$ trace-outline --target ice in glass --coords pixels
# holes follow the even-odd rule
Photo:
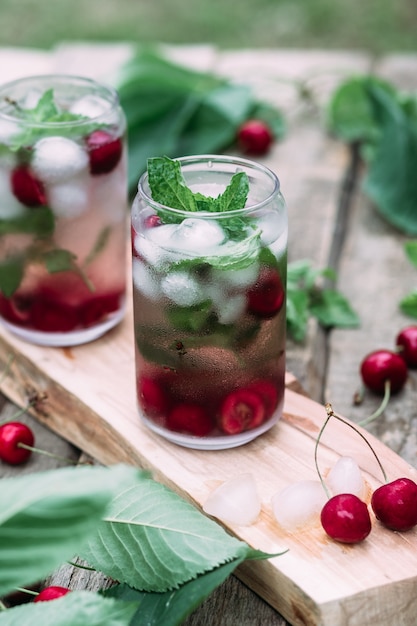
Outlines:
[[[125,119],[115,91],[86,78],[54,75],[30,77],[0,86],[0,314],[2,323],[22,339],[44,345],[60,346],[81,344],[95,339],[117,324],[123,316],[125,303],[127,240],[126,236],[127,190]]]
[[[202,449],[220,449],[242,445],[271,428],[281,416],[283,406],[285,367],[287,211],[278,180],[273,172],[261,165],[244,159],[222,156],[196,156],[173,160],[163,157],[148,160],[148,172],[141,177],[132,209],[133,284],[137,398],[141,416],[147,426],[170,441],[184,446]]]

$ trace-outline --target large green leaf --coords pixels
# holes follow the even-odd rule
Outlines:
[[[377,146],[364,183],[364,191],[374,202],[378,210],[389,223],[405,233],[413,236],[417,235],[417,121],[414,115],[408,115],[397,99],[374,85],[370,90],[370,96],[375,109],[375,115],[379,122],[382,134]]]
[[[177,626],[205,600],[220,584],[224,582],[239,564],[244,560],[242,556],[188,582],[183,585],[178,589],[161,593],[143,592],[135,590],[126,585],[117,585],[106,591],[104,595],[127,601],[134,601],[139,602],[139,606],[129,626]]]
[[[140,485],[131,487],[115,498],[105,518],[98,528],[96,533],[79,554],[92,565],[114,579],[140,590],[161,592],[172,589],[204,572],[247,553],[248,546],[227,534],[219,525],[202,515],[197,509],[163,486],[149,479],[143,478]]]
[[[124,602],[109,598],[105,598],[97,594],[84,591],[74,591],[60,598],[50,602],[29,603],[8,609],[0,613],[0,626],[127,626],[131,623],[132,617],[137,609],[137,602]]]
[[[112,498],[127,485],[135,480],[139,470],[125,466],[116,466],[112,468],[90,467],[76,467],[66,468],[1,480],[0,535],[0,597],[17,586],[26,585],[37,581],[49,573],[64,560],[72,557],[78,549],[95,530],[99,522],[103,517]]]

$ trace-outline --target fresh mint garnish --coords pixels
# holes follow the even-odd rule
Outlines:
[[[249,189],[249,181],[246,172],[239,172],[234,174],[224,192],[215,197],[205,195],[199,192],[194,192],[187,186],[181,170],[180,161],[171,159],[165,156],[148,159],[148,179],[153,199],[160,204],[175,209],[188,212],[210,212],[223,213],[243,209],[247,200]],[[251,224],[251,219],[234,216],[229,219],[222,219],[220,223],[229,238],[238,241],[247,237],[247,231]],[[159,215],[164,223],[180,223],[183,219],[182,215],[169,214],[166,210]]]
[[[77,125],[73,128],[72,123],[79,122],[83,122],[82,131],[83,136],[90,134],[96,129],[105,127],[105,124],[98,124],[94,122],[88,123],[89,118],[79,114],[75,114],[65,109],[60,108],[56,102],[53,89],[49,89],[42,94],[34,108],[23,108],[17,102],[9,101],[9,103],[13,109],[16,117],[22,120],[22,132],[14,138],[10,145],[10,149],[14,151],[33,146],[36,142],[44,137],[58,135],[68,137],[79,137],[81,134],[80,129]],[[43,124],[61,124],[59,131],[53,126],[46,128]]]

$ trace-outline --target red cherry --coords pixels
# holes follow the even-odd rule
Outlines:
[[[259,426],[265,420],[265,410],[262,400],[259,395],[252,390],[247,388],[242,388],[231,392],[226,396],[221,405],[220,412],[219,425],[222,431],[230,435],[237,434],[249,429]]]
[[[11,177],[11,189],[16,198],[23,204],[30,207],[38,206],[46,204],[46,198],[43,185],[35,176],[31,171],[27,165],[17,166],[12,172]]]
[[[265,414],[265,419],[271,417],[278,404],[279,393],[276,385],[269,380],[265,379],[260,379],[255,381],[248,386],[248,389],[254,392],[261,397],[264,406]]]
[[[399,348],[399,353],[405,361],[409,368],[417,368],[417,326],[410,326],[403,329],[397,336],[396,340],[396,344]]]
[[[79,317],[76,308],[64,302],[62,302],[47,293],[37,294],[34,298],[30,318],[31,326],[37,330],[45,332],[68,332],[74,330],[79,324]]]
[[[168,398],[161,384],[156,380],[150,377],[144,376],[137,381],[137,390],[138,400],[144,412],[148,415],[152,416],[165,415],[169,405]]]
[[[243,123],[238,130],[237,137],[239,146],[244,153],[254,155],[262,155],[267,153],[270,148],[274,138],[271,129],[264,121],[257,119],[250,119]]]
[[[214,424],[212,419],[203,407],[197,404],[191,404],[182,403],[175,406],[168,415],[167,420],[167,427],[171,430],[178,432],[183,432],[202,437],[208,435],[213,428]]]
[[[363,381],[366,386],[374,392],[378,394],[384,394],[386,381],[390,380],[390,389],[391,393],[395,393],[401,390],[406,381],[408,373],[406,364],[403,358],[396,353],[388,350],[377,350],[367,355],[363,360],[361,364],[360,370]]]
[[[339,542],[348,544],[357,543],[365,539],[369,534],[371,530],[371,521],[367,505],[354,494],[338,494],[327,501],[321,512],[321,524],[326,533],[333,539]]]
[[[417,484],[413,481],[407,478],[399,478],[376,489],[371,498],[371,506],[377,518],[382,524],[391,529],[398,531],[406,531],[414,527],[417,523]]]
[[[123,292],[118,291],[111,293],[94,295],[82,306],[79,314],[81,323],[82,326],[87,327],[95,324],[101,320],[107,315],[119,309],[123,293]]]
[[[145,220],[145,226],[148,228],[153,228],[161,225],[162,223],[161,219],[157,214],[153,214],[148,216]]]
[[[87,139],[87,147],[89,151],[90,167],[91,174],[96,175],[108,173],[112,171],[117,165],[122,155],[123,147],[121,138],[115,138],[107,132],[102,130],[96,130],[89,135]]]
[[[19,446],[19,444],[24,444],[33,448],[35,440],[33,432],[26,424],[16,421],[14,422],[7,422],[0,426],[0,459],[11,465],[18,465],[24,463],[31,456],[31,450]]]
[[[32,298],[26,298],[15,293],[12,298],[6,298],[0,293],[0,315],[6,320],[17,325],[24,325],[29,321],[30,315],[30,308],[32,304]]]
[[[273,317],[278,313],[284,304],[285,296],[285,291],[280,277],[277,271],[270,267],[262,267],[259,278],[253,287],[249,290],[247,295],[248,301],[248,310],[258,317],[266,319]]]
[[[50,586],[43,589],[35,598],[32,602],[50,601],[56,599],[65,595],[71,591],[70,589],[59,586]]]

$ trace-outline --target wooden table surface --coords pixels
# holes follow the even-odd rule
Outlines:
[[[417,89],[417,55],[393,55],[377,60],[364,53],[314,51],[260,50],[218,51],[208,45],[190,51],[186,48],[171,49],[174,57],[201,69],[210,69],[235,80],[252,84],[259,96],[279,106],[285,114],[288,124],[288,134],[262,161],[278,174],[288,206],[290,231],[289,260],[309,259],[316,268],[333,267],[337,273],[337,287],[348,299],[360,316],[361,323],[358,329],[324,331],[310,319],[307,338],[301,345],[287,340],[287,369],[296,376],[307,393],[318,402],[331,402],[335,411],[356,422],[366,417],[377,407],[380,400],[368,393],[362,405],[353,405],[353,396],[359,385],[358,371],[360,360],[369,352],[378,348],[392,348],[397,332],[412,322],[399,311],[398,302],[417,284],[417,272],[406,259],[403,248],[407,238],[386,224],[361,192],[362,169],[348,148],[326,134],[324,126],[324,108],[329,96],[338,83],[346,77],[371,70],[407,90]],[[104,67],[117,66],[129,53],[129,46],[93,46],[61,45],[49,53],[14,49],[0,50],[0,82],[29,73],[56,71],[79,72],[98,78],[105,76]],[[235,577],[231,576],[184,623],[188,626],[218,625],[222,626],[287,625],[286,620]],[[417,468],[417,373],[411,372],[404,390],[393,398],[383,416],[368,429],[413,466]],[[48,450],[59,456],[77,459],[83,453],[28,415],[20,417],[34,429],[38,447]],[[53,576],[54,583],[67,584],[73,588],[96,588],[106,583],[103,577],[76,573],[67,566]],[[61,466],[65,463],[46,456],[34,454],[26,465],[16,468],[0,463],[0,477]],[[3,396],[0,420],[10,418],[18,408]],[[299,95],[307,90],[310,96],[306,99]]]

